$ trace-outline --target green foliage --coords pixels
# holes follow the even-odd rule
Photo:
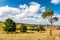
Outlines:
[[[35,27],[29,27],[28,30],[35,31],[36,31]]]
[[[23,24],[21,24],[21,26],[19,30],[21,31],[19,32],[26,32],[27,28],[27,26]]]
[[[16,24],[17,23],[13,22],[13,20],[9,18],[4,22],[5,26],[4,28],[3,26],[3,30],[7,32],[12,32],[16,31]]]
[[[54,23],[56,21],[58,21],[58,17],[54,17],[53,19]]]
[[[43,12],[42,16],[43,18],[47,18],[50,23],[52,24],[54,22],[58,21],[58,17],[52,17],[53,13],[54,15],[53,9],[52,11],[49,7],[45,12]]]
[[[54,13],[49,7],[44,13],[43,11],[42,17],[45,18],[46,18],[53,15]]]
[[[45,31],[44,27],[41,25],[36,28],[36,29],[38,32],[41,31]]]
[[[57,17],[53,17],[54,11],[53,13],[53,9],[52,11],[50,8],[48,9],[44,12],[43,12],[42,16],[43,18],[48,20],[51,24],[51,26],[54,24],[53,23],[59,20],[58,19]],[[50,35],[52,35],[52,26],[51,28],[50,29]]]

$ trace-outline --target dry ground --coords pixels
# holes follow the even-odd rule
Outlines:
[[[57,30],[53,28],[53,35],[51,36],[49,36],[49,28],[45,28],[48,30],[44,32],[43,33],[35,31],[28,31],[27,33],[23,33],[11,34],[4,34],[2,30],[2,26],[1,28],[2,24],[0,24],[0,40],[60,40],[59,37],[60,30]]]
[[[35,32],[24,33],[14,34],[4,34],[0,33],[0,40],[60,40],[59,37],[59,30],[53,30],[53,36],[49,36],[49,31],[43,32],[45,33]]]

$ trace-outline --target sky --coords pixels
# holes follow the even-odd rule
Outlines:
[[[59,19],[58,21],[53,24],[56,25],[60,25],[60,4],[60,0],[0,0],[0,21],[4,21],[3,22],[8,18],[9,18],[13,19],[15,22],[19,23],[23,23],[34,24],[49,24],[48,19],[47,21],[42,18],[41,15],[42,13],[46,11],[47,8],[51,8],[54,12],[54,16],[58,17]]]

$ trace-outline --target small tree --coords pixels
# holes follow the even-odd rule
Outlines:
[[[4,22],[5,26],[4,28],[3,26],[3,30],[6,32],[12,32],[16,31],[16,23],[11,19],[9,18]]]
[[[42,25],[40,25],[35,29],[39,32],[40,31],[45,31],[45,30]]]
[[[58,21],[58,18],[57,17],[53,17],[54,13],[53,10],[51,10],[50,8],[48,9],[44,12],[43,12],[42,16],[43,18],[49,20],[47,21],[51,24],[50,31],[50,35],[52,35],[52,26],[54,22]]]
[[[25,24],[21,24],[20,28],[20,32],[26,32],[27,28],[27,26]]]

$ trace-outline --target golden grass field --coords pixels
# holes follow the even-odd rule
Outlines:
[[[2,29],[3,25],[3,24],[0,23],[0,40],[60,40],[59,38],[59,34],[60,30],[57,30],[53,28],[53,35],[51,36],[49,36],[49,28],[46,28],[46,31],[43,33],[35,31],[28,31],[28,33],[23,33],[11,34],[4,34]],[[19,26],[19,25],[18,24],[18,26]]]

